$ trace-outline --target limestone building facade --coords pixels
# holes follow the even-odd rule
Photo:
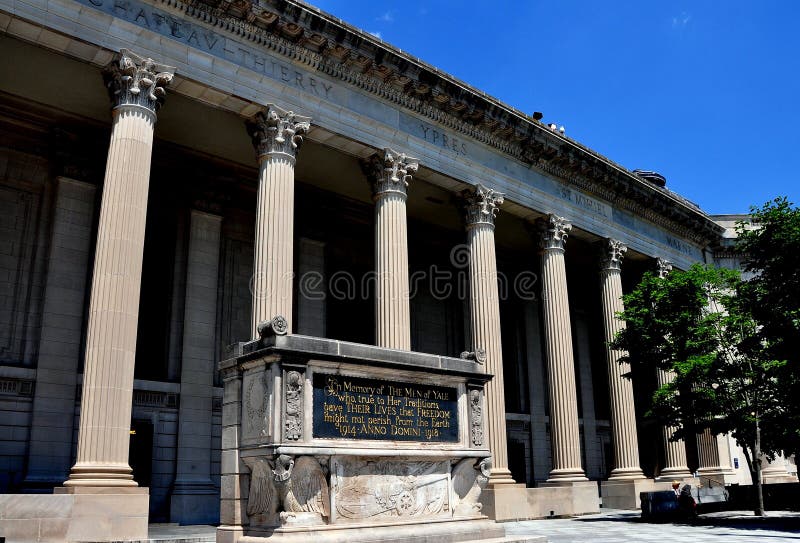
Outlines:
[[[581,487],[598,494],[598,481],[625,482],[684,476],[699,470],[712,477],[733,468],[712,435],[690,443],[664,441],[669,432],[643,416],[646,400],[662,376],[635,373],[631,382],[605,343],[617,330],[621,296],[646,271],[712,261],[724,230],[698,207],[660,184],[657,176],[633,173],[529,116],[331,16],[295,0],[0,0],[0,285],[0,493],[48,492],[57,487],[149,487],[149,520],[188,523],[224,522],[230,511],[220,510],[220,488],[231,469],[223,455],[222,387],[216,368],[236,343],[256,337],[258,323],[283,314],[290,332],[404,350],[481,359],[494,378],[486,392],[488,437],[493,455],[492,488]]]

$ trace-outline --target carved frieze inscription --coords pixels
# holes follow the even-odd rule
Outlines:
[[[199,50],[204,51],[264,75],[281,83],[325,99],[333,98],[334,85],[329,82],[276,58],[262,54],[259,50],[227,38],[221,34],[139,1],[135,0],[77,0],[81,3]]]
[[[612,210],[611,206],[577,191],[564,186],[559,187],[559,196],[563,199],[582,209],[590,212],[609,220],[612,218]]]
[[[451,516],[449,499],[450,477],[450,460],[426,460],[358,457],[331,457],[331,476],[333,511],[335,522],[342,522],[385,519],[396,519]]]
[[[458,425],[457,394],[456,388],[316,373],[313,379],[313,393],[314,403],[313,434],[315,438],[326,438],[442,442],[458,442]]]
[[[445,128],[439,127],[421,120],[416,117],[401,112],[399,120],[400,129],[409,134],[411,134],[441,149],[450,156],[455,158],[464,157],[477,158],[474,156],[476,149],[474,146],[468,143],[466,139]],[[481,156],[482,159],[486,157]]]

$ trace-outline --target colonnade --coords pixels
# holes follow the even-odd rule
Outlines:
[[[123,50],[118,61],[106,75],[113,102],[113,125],[102,198],[91,295],[77,459],[65,486],[135,486],[128,462],[128,452],[138,312],[148,188],[156,114],[175,69]],[[259,160],[253,289],[252,337],[257,337],[258,324],[281,315],[288,330],[292,327],[293,240],[295,163],[304,137],[311,127],[311,119],[270,104],[247,124]],[[499,301],[495,249],[495,219],[504,195],[480,184],[463,194],[465,234],[469,251],[471,349],[494,377],[485,391],[488,440],[493,456],[492,485],[515,483],[508,468]],[[571,225],[565,218],[549,214],[539,223],[538,234],[541,247],[543,302],[553,464],[549,479],[552,483],[586,481],[581,458],[572,335],[564,255]],[[376,341],[380,347],[405,350],[411,349],[406,202],[419,161],[400,151],[385,149],[363,164],[372,187],[375,205]],[[631,382],[623,377],[629,369],[618,362],[623,353],[606,348],[615,464],[611,479],[642,479]],[[210,408],[211,377],[183,390],[196,373],[212,374],[212,362],[200,355],[187,361],[190,365],[182,379],[181,418],[188,431],[179,433],[179,449],[198,448],[189,429],[211,432],[199,421]],[[626,248],[620,241],[608,239],[598,260],[605,339],[610,341],[622,325],[615,315],[622,310],[621,269]],[[188,256],[200,263],[219,246],[221,217],[193,213]],[[192,335],[209,336],[208,307],[216,303],[203,278],[189,275],[185,289],[192,294],[185,308],[187,322],[198,316]],[[176,488],[204,492],[209,488],[210,462],[206,455],[179,455]],[[684,443],[670,440],[671,429],[664,429],[667,464],[661,472],[670,477],[688,475]],[[187,353],[195,343],[184,340]],[[671,378],[662,371],[661,383]],[[663,261],[660,273],[668,273]]]

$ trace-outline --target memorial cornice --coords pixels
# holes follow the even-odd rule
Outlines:
[[[387,100],[498,150],[535,169],[561,179],[590,194],[600,197],[620,209],[629,211],[684,238],[701,245],[716,244],[723,230],[700,209],[673,192],[656,186],[579,143],[551,129],[544,124],[420,60],[314,7],[295,0],[230,1],[222,0],[155,0],[205,23],[231,33],[333,78],[347,83]]]

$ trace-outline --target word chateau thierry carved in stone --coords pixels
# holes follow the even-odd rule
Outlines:
[[[241,525],[219,527],[221,536],[228,530],[232,538],[267,538],[271,541],[345,541],[374,540],[383,530],[396,541],[416,541],[422,534],[441,533],[444,541],[472,541],[503,536],[503,531],[481,514],[480,496],[489,479],[491,467],[490,453],[484,439],[483,410],[485,384],[492,378],[476,360],[438,356],[288,334],[285,327],[259,326],[260,338],[239,346],[238,356],[220,363],[225,388],[223,406],[223,461],[241,465],[238,476],[223,476],[222,507],[241,511]]]

